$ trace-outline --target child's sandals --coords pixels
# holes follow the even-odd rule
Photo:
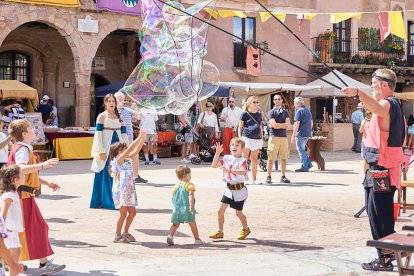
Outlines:
[[[136,240],[134,236],[129,233],[123,233],[122,235],[126,240],[128,242],[136,242]]]
[[[125,235],[119,235],[115,234],[113,241],[115,243],[128,243],[128,240],[123,236]]]

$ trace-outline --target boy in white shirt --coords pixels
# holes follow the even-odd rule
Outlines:
[[[240,220],[243,227],[238,237],[239,240],[244,240],[251,232],[247,223],[247,219],[242,210],[245,202],[248,196],[247,188],[244,184],[244,182],[247,178],[247,160],[241,156],[245,143],[241,138],[233,138],[230,142],[230,147],[231,155],[225,155],[222,160],[219,160],[220,155],[223,151],[223,147],[220,143],[216,143],[216,152],[212,164],[213,168],[223,168],[223,176],[222,180],[227,184],[227,188],[222,198],[220,208],[218,211],[218,218],[219,230],[210,236],[210,238],[215,239],[223,238],[224,236],[223,228],[224,224],[224,214],[228,206],[236,210],[236,215]]]

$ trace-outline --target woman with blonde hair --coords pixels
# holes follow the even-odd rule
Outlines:
[[[242,138],[245,142],[245,147],[243,150],[243,156],[246,160],[250,157],[251,162],[252,184],[257,184],[257,170],[259,150],[262,148],[263,143],[262,139],[263,135],[263,129],[261,113],[259,111],[259,103],[257,97],[251,95],[246,101],[243,107],[244,112],[242,113],[238,129],[238,136]]]

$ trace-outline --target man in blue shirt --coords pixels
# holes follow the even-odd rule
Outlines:
[[[363,105],[362,107],[362,103],[358,103],[356,111],[355,110],[352,114],[351,119],[353,127],[354,142],[352,147],[352,151],[360,153],[361,151],[362,133],[360,133],[359,128],[360,130],[361,123],[364,119],[364,115],[362,111]]]
[[[294,120],[294,126],[291,141],[292,144],[296,143],[296,147],[300,157],[301,163],[301,168],[294,170],[297,172],[308,172],[311,167],[313,166],[306,151],[306,145],[308,141],[311,136],[312,122],[312,115],[310,111],[304,106],[304,101],[302,97],[296,97],[294,100],[295,113]]]
[[[286,129],[290,128],[290,123],[289,114],[287,110],[282,107],[283,101],[282,95],[278,93],[273,97],[274,104],[274,108],[270,110],[268,114],[270,131],[269,135],[268,146],[267,175],[266,183],[270,184],[272,181],[271,177],[271,173],[274,161],[277,160],[277,156],[279,155],[281,160],[281,171],[282,175],[280,181],[280,182],[285,183],[291,183],[285,176],[287,159],[289,155],[289,146]]]

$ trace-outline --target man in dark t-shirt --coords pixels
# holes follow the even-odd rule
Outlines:
[[[47,95],[44,95],[42,99],[41,104],[38,105],[37,111],[42,113],[42,120],[45,125],[49,125],[53,122],[54,118],[53,108],[52,106],[48,104],[48,102],[50,99],[51,98]]]
[[[272,168],[275,159],[276,161],[279,154],[281,161],[281,170],[282,174],[280,182],[285,183],[291,183],[285,176],[286,170],[287,159],[289,155],[289,150],[287,134],[286,129],[290,127],[290,123],[289,114],[287,110],[282,108],[283,100],[282,95],[278,93],[273,97],[274,104],[274,108],[268,112],[269,124],[270,130],[269,135],[268,148],[267,173],[268,175],[266,181],[268,184],[272,183],[271,174]]]

